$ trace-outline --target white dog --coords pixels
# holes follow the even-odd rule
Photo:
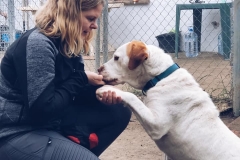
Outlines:
[[[161,49],[152,45],[147,45],[139,41],[133,41],[120,46],[114,54],[112,59],[99,68],[99,72],[109,84],[113,85],[127,83],[137,89],[142,89],[146,94],[143,104],[133,93],[125,92],[108,85],[102,87],[97,90],[97,97],[101,100],[103,93],[109,90],[115,91],[117,95],[121,96],[124,104],[130,107],[146,131],[160,149],[168,155],[172,160],[240,160],[240,139],[223,124],[219,117],[219,112],[207,93],[202,89],[189,72],[182,68],[180,68],[173,62],[172,58]]]

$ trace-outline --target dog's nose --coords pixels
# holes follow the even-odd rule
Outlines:
[[[103,71],[104,67],[105,66],[101,66],[98,70],[99,73]]]

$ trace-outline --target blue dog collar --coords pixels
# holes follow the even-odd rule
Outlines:
[[[142,90],[142,92],[146,97],[146,92],[151,88],[153,87],[160,81],[168,76],[176,70],[180,68],[176,63],[175,63],[166,70],[151,80],[147,82],[147,83]]]

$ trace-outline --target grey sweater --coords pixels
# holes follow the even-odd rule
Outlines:
[[[60,38],[50,38],[40,33],[38,29],[33,29],[28,31],[24,34],[9,47],[1,62],[0,79],[0,138],[11,135],[39,128],[49,127],[53,121],[59,118],[63,110],[73,104],[76,96],[81,97],[77,99],[80,100],[83,95],[91,100],[95,99],[95,92],[96,88],[88,85],[88,80],[84,70],[84,66],[82,57],[67,58],[60,53]],[[86,101],[88,99],[83,98],[82,101]]]

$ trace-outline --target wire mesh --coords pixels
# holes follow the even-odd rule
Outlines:
[[[232,85],[232,58],[233,60],[232,51],[233,45],[232,38],[234,34],[233,32],[232,7],[229,7],[230,13],[228,18],[228,10],[223,7],[213,9],[214,4],[232,4],[233,0],[208,0],[204,1],[180,0],[167,0],[163,1],[157,0],[139,0],[135,2],[132,0],[108,0],[108,9],[104,10],[104,14],[99,23],[99,33],[95,40],[92,44],[93,48],[100,48],[97,50],[93,49],[89,56],[84,56],[86,69],[94,71],[103,63],[112,56],[113,52],[121,45],[132,40],[139,40],[143,41],[147,44],[152,44],[162,48],[175,59],[173,60],[178,63],[180,67],[185,68],[191,73],[204,90],[208,92],[215,103],[221,111],[232,107],[233,88]],[[1,28],[0,33],[1,37],[0,46],[0,52],[4,52],[10,44],[24,32],[34,26],[34,14],[37,10],[45,1],[35,0],[0,0],[0,7],[1,13],[7,14],[6,18],[0,13],[0,22]],[[184,35],[187,31],[188,26],[193,25],[195,30],[199,35],[199,55],[194,58],[186,58],[184,48]],[[205,4],[213,8],[196,8],[181,10],[180,16],[177,11],[177,5],[198,5]],[[131,87],[124,85],[123,89],[135,92]],[[177,20],[179,15],[179,28],[176,28]],[[177,57],[176,54],[176,46],[178,48]],[[176,31],[179,31],[179,33],[176,38]],[[175,46],[177,38],[179,43]],[[199,15],[194,13],[199,12]],[[199,24],[201,29],[199,31]]]

